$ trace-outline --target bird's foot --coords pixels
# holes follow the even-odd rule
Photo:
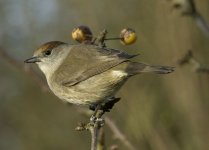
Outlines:
[[[120,100],[120,98],[112,97],[108,99],[108,101],[102,104],[98,104],[92,105],[89,106],[89,109],[94,111],[94,112],[90,118],[90,123],[94,123],[98,121],[103,122],[104,122],[104,119],[101,117],[103,116],[105,112],[110,112],[110,111],[113,107],[115,104],[116,103]]]
[[[105,122],[104,118],[97,118],[96,120],[96,124],[98,124],[101,128],[105,123]]]
[[[96,109],[101,110],[105,112],[110,112],[110,111],[117,102],[120,101],[121,98],[112,97],[108,99],[107,102],[104,103],[100,105],[98,104],[93,104],[89,106],[89,109],[93,111],[96,111]]]
[[[76,128],[77,131],[90,130],[92,130],[92,128],[98,128],[98,129],[104,125],[105,123],[105,121],[103,117],[101,116],[103,116],[105,112],[110,112],[110,111],[113,107],[115,103],[116,103],[121,99],[119,98],[118,98],[113,97],[109,98],[106,102],[102,104],[98,104],[90,105],[89,108],[90,110],[94,111],[94,112],[90,118],[90,122],[85,124],[86,123],[80,123]]]
[[[95,123],[97,119],[97,117],[93,115],[90,117],[90,123]]]
[[[90,123],[95,123],[98,118],[99,118],[98,113],[99,115],[99,110],[101,110],[101,105],[99,104],[95,105],[90,105],[90,107],[89,108],[94,111],[94,112],[90,118]]]
[[[90,124],[94,124],[97,123],[95,124],[100,124],[100,126],[104,125],[105,121],[103,117],[102,119],[102,116],[99,112],[99,115],[95,116],[96,115],[92,115],[90,118]]]
[[[102,110],[105,112],[110,112],[110,111],[116,103],[120,101],[121,98],[112,97],[110,98],[109,98],[107,102],[102,105]]]

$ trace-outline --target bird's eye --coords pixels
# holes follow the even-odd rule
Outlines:
[[[44,52],[45,57],[46,56],[49,56],[51,54],[51,50],[48,50]]]

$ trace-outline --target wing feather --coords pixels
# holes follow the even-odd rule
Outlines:
[[[58,68],[55,74],[57,75],[53,78],[57,81],[56,82],[69,87],[77,84],[91,77],[106,71],[118,65],[123,62],[124,62],[138,55],[129,55],[128,53],[118,50],[106,48],[101,48],[97,46],[93,45],[87,45],[81,44],[79,45],[71,45],[71,49],[68,55],[64,61],[63,62],[62,66]]]

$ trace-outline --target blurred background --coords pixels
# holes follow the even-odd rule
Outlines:
[[[74,130],[78,122],[83,122],[88,121],[88,118],[78,113],[76,107],[72,107],[65,104],[52,94],[41,88],[38,82],[32,76],[27,74],[27,65],[24,65],[23,61],[32,56],[33,51],[42,44],[49,41],[56,40],[71,43],[77,43],[72,40],[70,35],[73,28],[79,25],[86,25],[90,27],[95,35],[105,28],[109,31],[108,37],[117,37],[124,27],[130,27],[136,30],[138,36],[138,40],[135,44],[128,46],[121,45],[119,41],[107,41],[108,47],[124,50],[132,54],[140,53],[141,55],[134,60],[157,65],[167,65],[176,67],[176,71],[168,75],[143,74],[134,77],[127,82],[117,95],[122,99],[107,116],[111,117],[132,144],[139,150],[205,150],[209,149],[209,74],[203,73],[197,73],[192,70],[192,64],[187,64],[183,66],[179,66],[177,62],[186,54],[188,50],[192,50],[195,58],[202,64],[209,65],[209,37],[197,25],[192,12],[182,16],[181,7],[176,6],[172,0],[162,0],[158,1],[154,0],[126,0],[115,1],[109,0],[103,1],[93,0],[89,1],[79,0],[0,0],[0,49],[5,52],[12,58],[21,64],[15,63],[1,55],[0,60],[0,150],[49,150],[90,149],[90,134],[87,132],[78,132]],[[209,1],[205,0],[199,1],[195,0],[195,5],[198,11],[205,19],[209,24]],[[107,148],[113,144],[118,145],[120,150],[127,149],[121,141],[115,139],[112,133],[106,125],[105,130],[106,141]],[[45,83],[45,80],[42,74],[34,64],[33,68]],[[24,66],[24,70],[20,67]],[[177,0],[180,2],[184,0]]]

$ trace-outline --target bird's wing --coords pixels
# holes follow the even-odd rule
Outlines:
[[[72,47],[70,52],[67,57],[63,62],[62,67],[58,68],[55,74],[54,80],[59,83],[65,86],[72,86],[89,78],[96,75],[108,70],[113,67],[138,55],[129,55],[128,53],[118,50],[106,48],[101,48],[97,46],[93,45],[87,45],[81,44],[79,45],[75,45]]]

